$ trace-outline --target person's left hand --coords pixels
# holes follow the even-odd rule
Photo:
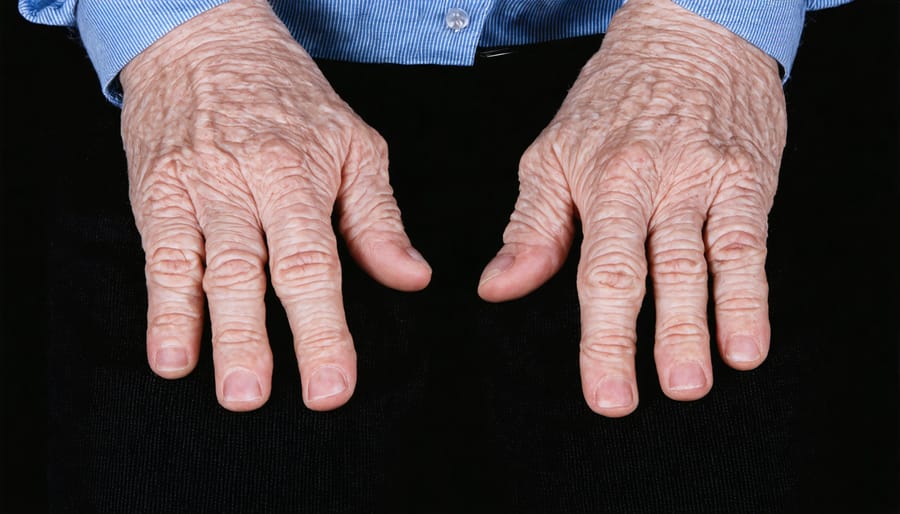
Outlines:
[[[577,281],[581,311],[581,368],[583,392],[592,410],[611,417],[630,414],[638,405],[635,372],[636,320],[644,294],[648,262],[655,292],[656,320],[655,358],[662,389],[672,399],[691,400],[704,396],[713,384],[707,320],[707,273],[712,272],[718,344],[723,357],[734,369],[753,369],[764,360],[770,344],[765,270],[767,215],[773,200],[786,132],[784,99],[776,61],[734,34],[665,0],[631,0],[615,15],[600,51],[587,63],[554,120],[525,153],[520,164],[520,196],[503,236],[504,246],[483,272],[478,294],[492,302],[521,297],[541,285],[560,268],[574,238],[574,216],[580,216],[584,234]]]

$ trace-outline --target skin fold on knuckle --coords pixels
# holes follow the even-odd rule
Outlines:
[[[650,267],[654,283],[672,285],[705,283],[707,278],[707,264],[702,248],[669,248],[653,251],[650,257]]]
[[[304,366],[314,362],[326,362],[336,357],[340,358],[353,355],[353,347],[352,338],[343,320],[321,316],[318,322],[305,325],[300,333],[295,335],[295,348],[300,366]]]
[[[636,334],[633,328],[622,327],[616,330],[598,330],[586,332],[582,335],[579,348],[582,356],[590,361],[610,365],[626,365],[634,358],[636,351]]]
[[[234,248],[229,248],[215,254],[210,259],[203,280],[203,290],[210,296],[228,296],[232,294],[242,292],[259,293],[265,289],[264,262],[261,256],[250,251]]]
[[[708,343],[709,333],[705,318],[701,315],[681,315],[660,321],[656,336],[656,345],[659,350],[669,353],[676,353],[680,350],[692,354],[696,353],[698,343]]]
[[[197,249],[192,250],[184,247],[157,246],[151,248],[147,257],[145,269],[149,283],[171,290],[181,290],[192,294],[203,277],[203,256]]]
[[[300,247],[282,249],[280,254],[272,257],[271,270],[272,282],[278,291],[279,296],[284,300],[289,300],[292,295],[301,295],[311,289],[318,289],[321,285],[340,281],[340,271],[336,256],[329,249],[313,245],[304,245]]]
[[[187,306],[181,303],[170,303],[156,307],[156,313],[152,312],[148,313],[148,325],[151,335],[160,335],[170,333],[177,333],[186,329],[194,329],[198,323],[202,321],[202,315],[192,306]]]
[[[625,300],[635,300],[643,297],[645,286],[645,274],[642,269],[626,261],[634,261],[627,254],[619,253],[600,255],[598,261],[586,263],[579,274],[578,285],[580,290],[585,297],[601,297]]]
[[[765,262],[767,253],[766,240],[764,228],[746,224],[730,224],[712,232],[708,236],[707,259],[712,273],[731,272],[761,267]]]
[[[746,289],[742,288],[731,291],[723,292],[716,295],[715,302],[716,312],[721,315],[742,315],[762,313],[768,310],[767,295],[767,287],[758,285],[750,286]],[[753,294],[747,294],[752,291]]]
[[[254,320],[237,321],[233,319],[223,324],[216,324],[213,337],[215,345],[222,346],[242,346],[246,347],[265,346],[267,339],[265,334],[258,329],[253,327],[257,324]]]

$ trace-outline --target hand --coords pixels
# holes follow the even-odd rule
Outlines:
[[[409,244],[388,179],[386,144],[334,92],[309,56],[300,48],[264,0],[235,0],[198,16],[166,35],[132,61],[120,74],[125,96],[121,128],[128,159],[131,202],[145,252],[149,301],[147,345],[149,363],[157,374],[170,379],[187,375],[197,362],[206,294],[209,302],[217,397],[223,407],[237,411],[259,408],[271,393],[272,358],[266,334],[264,295],[268,284],[264,267],[269,266],[272,284],[285,309],[293,333],[306,406],[320,411],[340,406],[350,398],[356,382],[355,353],[342,308],[340,268],[331,220],[332,209],[337,201],[340,229],[354,258],[377,280],[399,290],[419,290],[429,283],[431,268]]]
[[[573,240],[573,216],[581,218],[583,234],[577,284],[581,309],[582,334],[580,359],[583,393],[592,410],[608,416],[623,416],[635,410],[638,401],[635,377],[636,320],[644,294],[648,263],[655,296],[656,316],[655,360],[662,389],[671,399],[692,400],[705,396],[713,383],[707,319],[707,274],[712,274],[718,346],[726,362],[736,369],[753,369],[763,361],[770,345],[765,271],[767,216],[773,200],[786,131],[784,100],[776,62],[734,34],[665,0],[630,0],[615,16],[599,52],[587,63],[553,121],[525,153],[520,162],[520,195],[503,237],[504,245],[483,273],[478,293],[488,301],[502,301],[528,294],[559,270]]]

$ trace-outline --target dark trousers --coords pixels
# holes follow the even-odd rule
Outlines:
[[[509,55],[479,57],[474,67],[413,67],[320,62],[337,92],[390,143],[391,178],[410,236],[434,267],[433,283],[419,294],[391,292],[367,277],[343,251],[345,307],[359,357],[359,383],[351,403],[333,412],[315,413],[303,407],[288,323],[274,294],[268,295],[269,328],[275,363],[271,400],[258,411],[235,415],[216,404],[208,329],[199,366],[189,377],[171,382],[155,376],[146,364],[143,256],[127,198],[126,166],[118,133],[118,110],[104,103],[83,51],[59,29],[41,29],[10,18],[5,36],[8,125],[13,131],[4,150],[4,347],[7,456],[24,458],[7,468],[7,497],[26,512],[139,512],[417,512],[630,513],[895,512],[898,505],[898,255],[897,62],[896,3],[860,3],[812,15],[788,89],[789,132],[776,204],[770,218],[769,260],[772,349],[766,364],[751,373],[732,370],[714,356],[715,386],[707,398],[687,404],[666,399],[660,390],[652,358],[654,314],[650,288],[638,322],[637,370],[641,401],[636,413],[618,420],[593,415],[582,400],[578,366],[579,313],[574,283],[578,241],[563,271],[525,299],[498,305],[482,302],[475,291],[481,268],[493,255],[517,195],[517,159],[554,115],[581,66],[600,45],[600,36],[518,48]],[[46,497],[23,494],[22,481],[46,479]]]

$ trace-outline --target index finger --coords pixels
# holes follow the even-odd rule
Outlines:
[[[142,198],[135,198],[136,218],[146,256],[145,272],[148,298],[147,329],[147,352],[150,365],[154,372],[165,378],[179,378],[189,373],[197,363],[204,313],[204,297],[202,287],[204,268],[204,243],[195,213],[188,209],[191,204],[186,192],[179,186],[159,181],[149,186]]]
[[[638,401],[634,357],[636,346],[636,322],[644,294],[647,269],[644,247],[647,231],[647,218],[638,195],[629,192],[634,187],[623,183],[607,182],[589,202],[582,218],[584,237],[578,271],[578,290],[581,312],[582,332],[580,350],[580,363],[583,392],[588,403],[595,412],[612,417],[624,416],[636,408]]]

